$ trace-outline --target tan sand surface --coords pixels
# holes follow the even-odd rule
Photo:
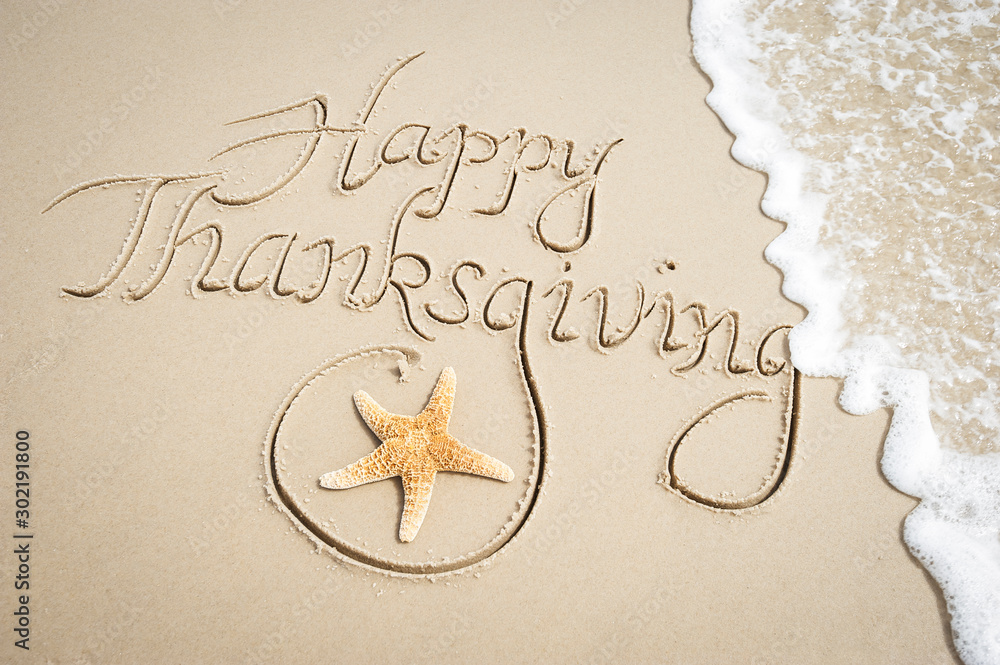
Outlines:
[[[731,138],[704,102],[710,84],[691,60],[685,3],[384,3],[258,2],[83,4],[53,1],[3,3],[0,154],[4,165],[0,237],[3,487],[15,485],[17,432],[28,440],[29,517],[18,527],[12,489],[0,499],[5,525],[2,660],[29,663],[324,662],[954,663],[941,598],[900,541],[900,522],[916,502],[890,488],[877,471],[887,414],[851,418],[836,406],[836,382],[799,376],[787,361],[785,333],[804,313],[780,295],[781,274],[763,260],[763,249],[782,229],[758,210],[765,179],[730,158]],[[511,481],[445,471],[421,478],[434,488],[413,542],[399,541],[405,484],[395,477],[347,489],[324,489],[318,479],[371,454],[380,442],[359,414],[353,396],[361,389],[390,414],[417,416],[446,366],[458,377],[447,434],[511,468]],[[30,589],[16,591],[14,547],[30,541]],[[29,651],[14,645],[20,593],[30,611]]]

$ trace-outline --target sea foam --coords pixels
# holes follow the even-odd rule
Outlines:
[[[894,411],[882,458],[883,475],[898,489],[922,500],[904,522],[905,543],[941,586],[951,616],[955,647],[967,665],[1000,663],[1000,349],[1000,203],[1000,112],[1000,7],[997,2],[837,0],[829,3],[786,0],[694,0],[691,22],[695,57],[714,84],[707,101],[736,136],[731,154],[739,161],[770,176],[761,208],[788,227],[768,248],[765,257],[784,272],[784,294],[808,308],[808,316],[789,335],[793,362],[806,373],[844,377],[841,405],[860,415],[885,406]]]

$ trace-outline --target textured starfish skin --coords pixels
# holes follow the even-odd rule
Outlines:
[[[370,429],[383,442],[374,452],[342,469],[325,474],[319,478],[319,486],[330,489],[344,489],[397,476],[401,477],[405,497],[399,535],[401,542],[411,542],[415,537],[427,512],[437,471],[448,471],[468,473],[509,482],[515,477],[512,469],[502,462],[462,444],[447,432],[455,395],[456,376],[452,367],[443,370],[426,407],[415,417],[390,414],[363,391],[355,392],[354,399],[358,410]]]

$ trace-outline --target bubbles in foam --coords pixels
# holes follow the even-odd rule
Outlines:
[[[732,153],[740,162],[770,174],[762,206],[766,214],[789,223],[787,231],[768,248],[767,257],[785,273],[785,294],[809,308],[809,315],[789,337],[794,361],[805,372],[846,377],[841,402],[850,412],[863,413],[885,405],[895,409],[886,443],[882,469],[892,484],[923,501],[907,520],[905,536],[910,548],[942,586],[953,620],[956,646],[967,663],[1000,663],[1000,344],[996,344],[1000,322],[1000,209],[995,205],[1000,183],[1000,144],[996,119],[1000,110],[1000,5],[986,0],[929,3],[838,0],[830,3],[754,0],[695,0],[692,21],[696,58],[715,84],[708,101],[737,137]]]

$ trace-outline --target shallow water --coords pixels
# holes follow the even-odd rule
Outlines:
[[[768,258],[785,272],[785,294],[809,308],[809,318],[792,334],[793,360],[805,372],[845,376],[844,407],[858,413],[882,406],[894,407],[894,422],[886,443],[883,471],[892,484],[924,501],[907,520],[905,535],[909,547],[941,584],[952,615],[956,646],[967,663],[1000,663],[1000,351],[997,344],[1000,314],[1000,5],[996,2],[934,2],[695,0],[692,21],[696,57],[715,85],[708,101],[738,138],[732,152],[742,163],[770,174],[763,210],[790,227],[768,250]]]

